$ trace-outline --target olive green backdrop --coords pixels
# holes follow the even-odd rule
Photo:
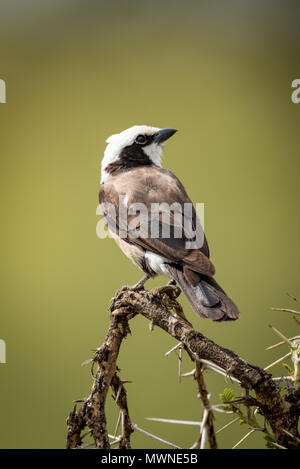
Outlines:
[[[115,291],[123,285],[136,283],[141,274],[119,250],[111,239],[99,240],[96,235],[96,212],[101,160],[107,137],[134,124],[146,124],[180,129],[166,145],[163,164],[180,177],[193,201],[205,203],[205,227],[217,273],[216,278],[240,306],[241,318],[235,323],[215,323],[197,318],[183,298],[186,314],[195,327],[221,345],[232,349],[251,362],[264,367],[288,350],[264,351],[264,347],[277,341],[267,324],[272,323],[288,336],[295,334],[296,325],[289,314],[270,311],[271,306],[295,306],[285,293],[299,294],[299,140],[300,106],[291,102],[291,81],[299,77],[299,2],[293,1],[111,1],[0,1],[0,76],[7,84],[7,104],[0,104],[1,200],[1,303],[0,337],[7,342],[7,364],[0,364],[0,445],[4,448],[61,448],[65,445],[66,418],[73,405],[72,400],[87,396],[92,382],[89,366],[80,366],[105,337],[108,321],[108,304]],[[149,422],[145,417],[199,420],[202,412],[191,377],[178,384],[176,355],[165,358],[163,354],[176,343],[157,328],[151,334],[146,319],[138,317],[131,322],[132,334],[122,346],[120,359],[121,377],[133,381],[127,388],[132,418],[139,426],[183,447],[189,447],[197,438],[198,428]],[[230,448],[249,430],[236,424],[219,435],[219,447]],[[213,404],[218,402],[220,392],[231,384],[212,374],[206,374]],[[133,447],[158,448],[163,445],[134,433]],[[110,432],[114,431],[117,415],[109,394],[107,413]],[[256,448],[265,447],[260,433],[250,437],[241,447]],[[218,429],[233,417],[218,414],[216,424]],[[160,278],[148,283],[149,289],[166,281]],[[182,371],[191,371],[192,365],[185,359]],[[277,374],[286,372],[281,365],[273,370]]]

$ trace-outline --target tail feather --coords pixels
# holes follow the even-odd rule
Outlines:
[[[167,269],[174,280],[178,283],[194,310],[200,317],[209,318],[215,321],[234,320],[238,319],[239,313],[237,307],[232,300],[228,297],[224,291],[212,277],[202,276],[198,284],[192,285],[186,278],[183,271],[176,267],[175,266],[167,265]]]

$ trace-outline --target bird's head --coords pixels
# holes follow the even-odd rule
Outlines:
[[[166,128],[162,129],[144,125],[136,125],[121,132],[121,133],[110,136],[106,141],[108,144],[105,150],[102,162],[102,175],[101,182],[104,182],[110,175],[114,173],[116,169],[129,168],[140,166],[151,165],[161,166],[162,144],[177,131],[171,128]]]

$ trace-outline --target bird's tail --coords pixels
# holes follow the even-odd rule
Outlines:
[[[196,313],[203,318],[209,318],[215,321],[235,320],[238,318],[239,314],[237,307],[232,300],[228,297],[224,291],[212,277],[201,275],[199,282],[195,285],[188,281],[183,270],[171,265],[166,265],[167,268],[171,276],[179,285]]]

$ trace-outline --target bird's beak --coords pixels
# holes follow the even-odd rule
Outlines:
[[[165,141],[171,137],[177,130],[172,128],[164,128],[166,129],[162,129],[157,132],[154,138],[154,142],[158,144],[159,144]]]

